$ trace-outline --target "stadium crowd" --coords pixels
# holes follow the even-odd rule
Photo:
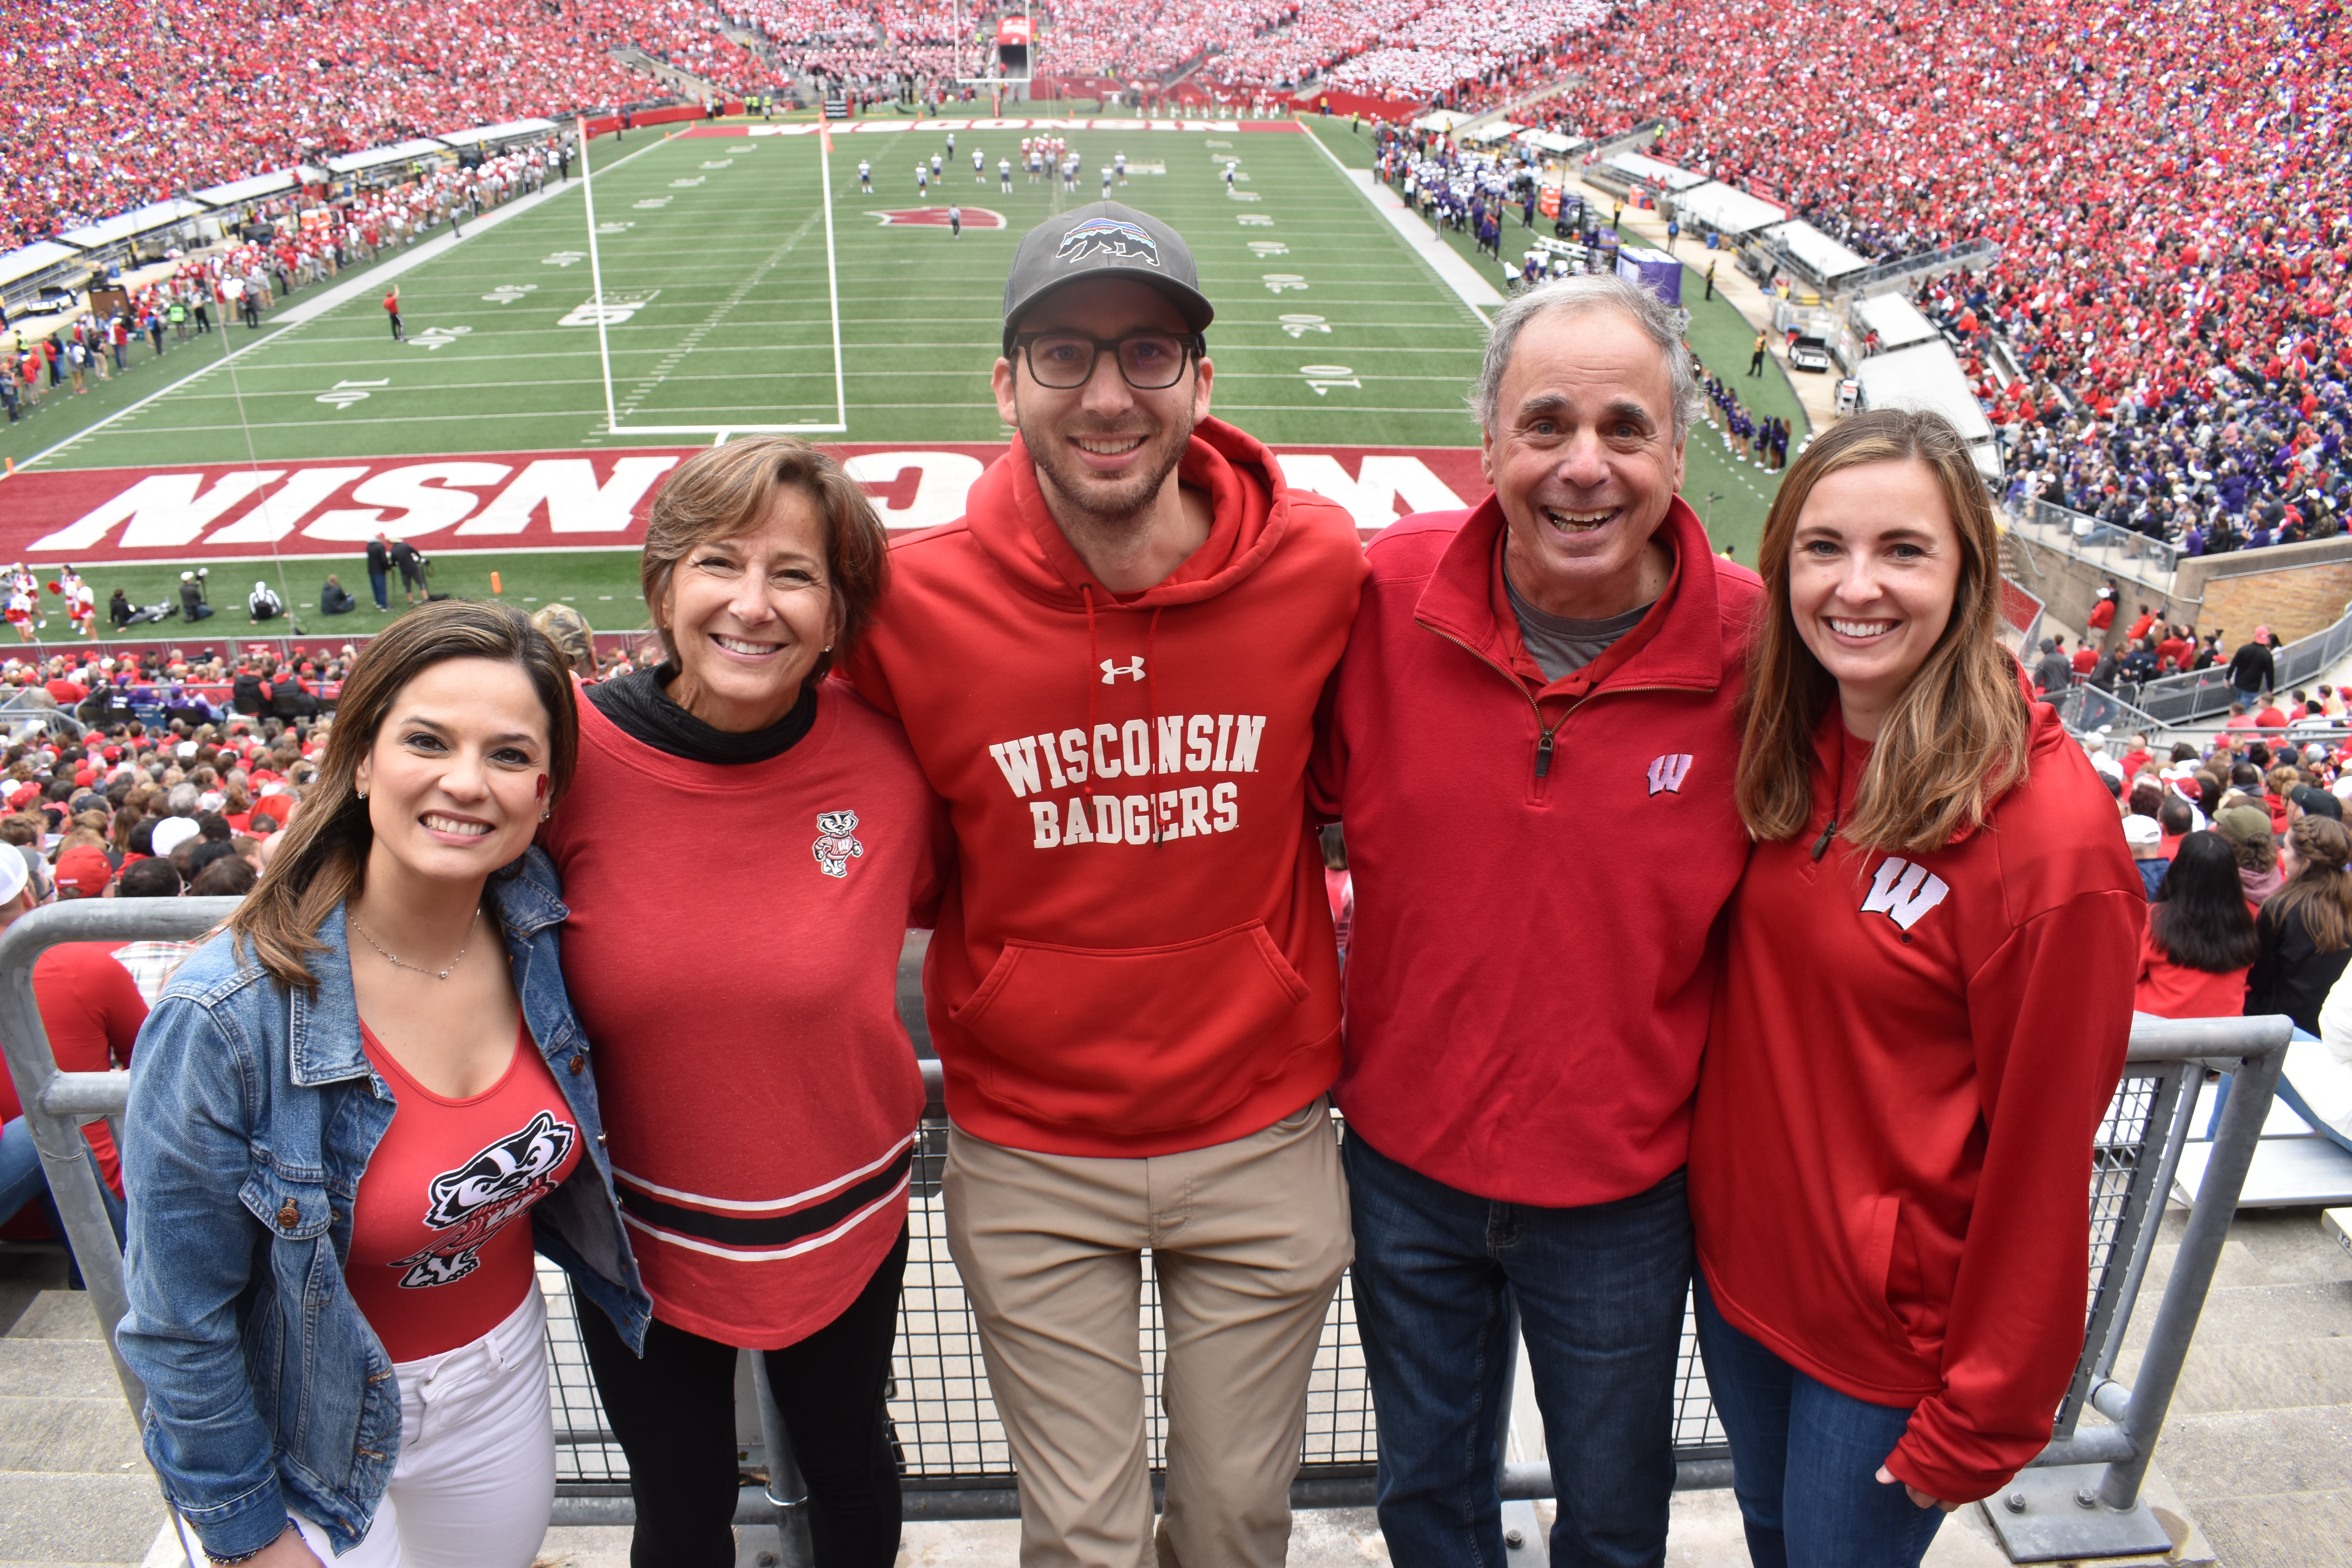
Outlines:
[[[161,358],[171,349],[235,321],[254,329],[287,294],[333,279],[344,266],[373,260],[384,249],[415,242],[442,222],[457,222],[537,190],[569,169],[568,153],[559,146],[541,145],[499,153],[474,166],[449,166],[375,189],[341,204],[278,199],[257,204],[243,212],[239,233],[253,237],[177,258],[166,271],[152,272],[122,289],[120,310],[81,310],[59,325],[31,318],[0,332],[0,409],[13,425],[36,411],[49,395],[70,385],[75,394],[131,370],[135,358]]]
[[[1562,129],[1599,138],[1663,116],[1675,122],[1652,153],[1710,177],[1746,184],[1866,255],[1889,257],[1985,238],[2003,250],[1990,270],[1925,295],[1931,313],[1952,331],[2034,493],[2199,551],[2266,542],[2338,521],[2347,500],[2345,374],[2352,370],[2352,222],[2342,198],[2344,127],[2327,95],[2340,41],[2330,5],[2108,6],[2077,16],[1994,0],[1787,12],[1742,0],[1725,5],[1662,0],[1575,38],[1551,67],[1573,84],[1545,110]],[[2021,374],[1994,374],[1988,351],[1997,336]],[[1466,107],[1492,95],[1454,94]]]
[[[57,0],[11,9],[0,62],[0,251],[184,192],[428,133],[660,98],[668,89],[650,77],[615,63],[609,50],[626,44],[734,91],[769,78],[767,67],[720,33],[721,18],[696,0],[569,0],[558,8],[509,0],[295,0],[255,13],[177,0]]]

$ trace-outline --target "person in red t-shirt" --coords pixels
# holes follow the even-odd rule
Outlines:
[[[34,968],[35,999],[58,1066],[66,1071],[102,1071],[129,1064],[137,1032],[148,1011],[127,971],[110,956],[113,943],[65,943],[43,952]],[[48,1201],[46,1173],[11,1080],[0,1075],[0,1220],[35,1200]],[[5,929],[36,904],[26,858],[12,851],[0,854],[0,931]],[[110,1215],[120,1232],[122,1222],[119,1158],[106,1125],[100,1121],[83,1130],[102,1182]],[[49,1221],[61,1239],[67,1239],[52,1211]]]
[[[394,283],[382,302],[388,317],[392,339],[396,342],[404,341],[404,331],[400,309],[400,294],[398,285]]]
[[[641,1330],[646,1307],[609,1181],[585,1037],[566,998],[551,929],[563,918],[552,869],[530,841],[570,784],[578,744],[573,691],[560,652],[512,609],[449,600],[418,610],[373,639],[354,668],[304,824],[218,938],[197,947],[169,982],[140,1041],[125,1127],[130,1310],[118,1342],[149,1387],[151,1457],[205,1555],[272,1568],[444,1563],[527,1568],[543,1539],[556,1480],[534,1240],[579,1279],[583,1296]]]
[[[2253,914],[2246,901],[2233,850],[2220,833],[2200,830],[2181,837],[2163,879],[2150,901],[2134,1003],[2136,1010],[2164,1017],[2239,1016],[2245,1011],[2245,979],[2260,948]]]
[[[1727,913],[1727,963],[1696,1102],[1688,1179],[1696,1244],[1698,1337],[1738,1474],[1735,1486],[1756,1560],[1916,1568],[1946,1511],[1999,1490],[2044,1447],[2080,1349],[2089,1235],[2081,1178],[2124,1064],[2146,901],[2107,792],[2048,706],[2030,703],[1999,634],[1997,528],[1961,437],[1940,416],[1885,410],[1852,417],[1815,441],[1782,482],[1760,545],[1767,592],[1736,799],[1757,846]]]

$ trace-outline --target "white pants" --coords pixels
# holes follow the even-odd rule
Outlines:
[[[323,1531],[307,1518],[295,1518],[307,1546],[329,1568],[530,1568],[547,1531],[554,1489],[555,1458],[543,1342],[546,1308],[535,1281],[520,1307],[488,1335],[455,1350],[394,1366],[401,1397],[401,1448],[366,1538],[337,1558]]]

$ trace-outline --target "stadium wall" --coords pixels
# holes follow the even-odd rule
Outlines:
[[[2209,631],[2218,626],[2237,635],[2266,623],[2287,642],[2322,630],[2343,616],[2352,596],[2352,536],[2184,559],[2168,584],[2158,579],[2137,577],[2108,563],[2082,558],[2012,533],[2004,538],[2004,562],[2007,574],[2046,602],[2049,617],[2061,628],[2084,628],[2100,587],[2113,575],[2121,588],[2126,619],[2144,602],[2162,618],[2189,621]]]
[[[2200,558],[2184,564],[2181,575],[2186,579],[2191,568],[2210,563],[2215,570],[2200,583],[2199,623],[2208,628],[2223,627],[2237,635],[2266,623],[2280,638],[2290,643],[2322,631],[2342,616],[2352,600],[2352,541],[2337,539]]]
[[[1423,112],[1423,106],[1417,102],[1346,91],[1301,91],[1289,96],[1292,108],[1302,113],[1317,113],[1327,104],[1334,116],[1360,114],[1370,119],[1402,122],[1416,118]]]

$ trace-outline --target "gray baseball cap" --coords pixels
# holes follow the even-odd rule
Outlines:
[[[1192,331],[1202,331],[1213,321],[1214,309],[1199,289],[1197,272],[1188,247],[1174,230],[1155,218],[1120,204],[1100,201],[1055,216],[1030,230],[1020,244],[1008,278],[1004,298],[1004,351],[1009,356],[1019,316],[1045,295],[1071,282],[1108,275],[1122,276],[1153,286],[1174,302]]]

